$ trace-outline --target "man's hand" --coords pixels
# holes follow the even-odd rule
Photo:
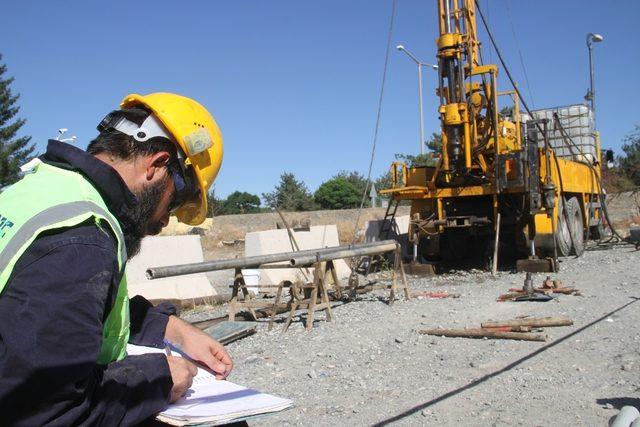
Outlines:
[[[223,379],[227,377],[233,368],[233,363],[224,346],[199,329],[180,319],[175,316],[170,316],[167,325],[165,333],[165,338],[178,347],[192,359],[214,371],[217,379]]]
[[[171,404],[175,402],[183,396],[192,384],[193,378],[197,372],[196,366],[191,362],[181,357],[171,356],[167,356],[167,360],[169,367],[173,384],[171,391],[170,400]]]

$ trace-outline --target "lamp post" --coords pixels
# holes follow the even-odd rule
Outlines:
[[[418,70],[418,83],[419,101],[420,135],[420,155],[424,154],[424,132],[423,109],[422,70],[422,66],[428,66],[437,71],[438,66],[433,64],[424,63],[420,61],[410,52],[402,45],[398,45],[396,48],[400,51],[404,52],[410,58],[417,64]]]
[[[590,78],[590,88],[585,96],[585,100],[589,101],[594,118],[594,127],[595,125],[595,99],[594,78],[593,55],[593,43],[598,43],[603,41],[603,36],[599,34],[589,33],[586,36],[586,43],[588,48],[589,56]]]
[[[59,129],[58,130],[59,134],[55,139],[61,142],[75,143],[75,142],[77,138],[75,135],[70,137],[71,138],[62,138],[63,136],[68,130],[67,128],[61,128]]]

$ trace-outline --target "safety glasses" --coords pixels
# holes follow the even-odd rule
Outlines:
[[[172,200],[169,206],[169,212],[173,213],[184,204],[188,197],[189,193],[188,183],[183,172],[178,164],[178,161],[173,160],[167,164],[167,169],[173,181],[175,190]]]

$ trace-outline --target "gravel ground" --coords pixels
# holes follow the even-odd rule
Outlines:
[[[295,407],[284,412],[252,421],[255,426],[296,425],[426,425],[605,425],[624,403],[639,406],[640,336],[636,329],[640,316],[634,296],[640,297],[640,254],[627,246],[606,251],[589,251],[580,258],[565,259],[556,278],[581,290],[582,296],[563,295],[551,302],[496,302],[497,296],[512,287],[523,285],[524,274],[502,272],[495,278],[485,272],[465,272],[425,278],[409,277],[412,290],[460,292],[461,298],[399,300],[392,306],[386,305],[387,292],[377,291],[360,296],[356,302],[334,304],[334,322],[326,322],[324,313],[317,313],[313,330],[307,333],[298,317],[286,333],[280,335],[281,323],[270,333],[265,322],[260,322],[257,334],[227,345],[236,365],[229,380],[294,400]],[[429,327],[478,327],[481,321],[508,319],[523,315],[540,316],[567,315],[575,321],[573,327],[545,328],[549,338],[547,343],[422,336],[416,330]],[[541,285],[544,275],[534,275],[534,285]]]

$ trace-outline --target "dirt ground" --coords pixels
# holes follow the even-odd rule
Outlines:
[[[252,421],[255,426],[297,425],[522,425],[526,426],[603,425],[625,404],[639,406],[640,334],[636,327],[640,320],[639,305],[634,297],[640,297],[640,253],[628,246],[605,251],[588,251],[580,258],[563,259],[560,273],[553,275],[566,285],[580,288],[582,296],[562,295],[551,302],[496,302],[497,296],[512,287],[522,285],[525,275],[502,271],[496,278],[485,272],[463,272],[428,278],[409,278],[413,291],[423,290],[457,292],[461,298],[399,300],[391,307],[386,302],[387,292],[377,291],[362,295],[354,302],[333,304],[334,322],[326,322],[323,313],[317,314],[312,332],[305,332],[303,319],[297,318],[286,334],[280,334],[282,323],[278,323],[274,331],[268,332],[266,322],[260,322],[257,334],[227,345],[236,365],[229,380],[294,400],[295,407],[284,412]],[[418,329],[436,327],[478,327],[481,321],[508,319],[523,315],[538,316],[567,315],[575,321],[573,327],[547,328],[548,342],[538,342],[434,337],[418,334]],[[545,276],[537,274],[533,283],[540,284]]]

